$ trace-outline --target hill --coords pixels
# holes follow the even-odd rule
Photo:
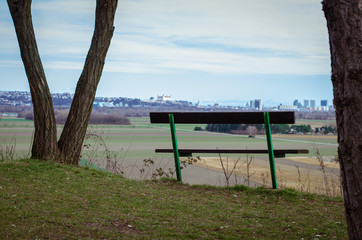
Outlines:
[[[87,168],[65,166],[54,163],[34,160],[21,160],[0,163],[0,239],[158,239],[328,239],[347,239],[342,199],[301,193],[293,190],[273,190],[262,188],[253,189],[245,187],[222,188],[206,186],[192,186],[178,183],[169,179],[157,181],[137,181],[126,179],[121,176]]]

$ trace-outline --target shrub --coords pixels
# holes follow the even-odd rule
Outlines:
[[[197,126],[194,128],[194,131],[202,131],[202,128]]]
[[[18,116],[19,118],[23,118],[27,120],[34,120],[34,116],[33,111],[31,111],[27,110],[23,112],[19,112]]]
[[[91,115],[89,123],[92,124],[113,124],[126,125],[130,125],[130,120],[126,117],[120,115],[114,114],[105,114],[95,113]]]

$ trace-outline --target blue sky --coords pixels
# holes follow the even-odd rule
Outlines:
[[[242,105],[252,99],[262,99],[265,105],[284,104],[291,104],[294,99],[314,99],[318,101],[326,98],[330,104],[333,97],[330,76],[330,59],[326,24],[320,0],[174,0],[119,0],[115,23],[115,31],[107,57],[105,67],[96,96],[119,96],[146,99],[164,94],[171,94],[174,99],[187,100],[194,102]],[[74,92],[90,43],[93,32],[94,23],[95,1],[87,0],[33,0],[32,11],[33,21],[39,49],[50,88],[52,92]],[[28,84],[21,60],[13,25],[6,1],[0,1],[0,90],[29,90]]]

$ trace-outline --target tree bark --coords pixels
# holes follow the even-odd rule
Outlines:
[[[344,194],[345,206],[345,210],[348,232],[350,239],[362,239],[362,136],[362,65],[361,61],[362,57],[362,0],[323,0],[323,9],[327,22],[331,56],[332,74],[331,78],[333,83],[334,103],[336,110],[339,146],[338,151],[341,169],[341,177]]]
[[[117,0],[97,0],[96,15],[95,28],[90,49],[89,50],[82,73],[78,82],[69,114],[62,133],[58,143],[61,155],[60,157],[61,161],[72,164],[78,164],[88,124],[92,109],[97,87],[102,73],[106,55],[113,35],[114,28],[113,24],[117,5]]]
[[[52,159],[62,163],[73,164],[78,164],[96,92],[97,87],[102,73],[106,55],[113,35],[114,28],[113,24],[118,0],[97,0],[95,23],[95,28],[91,44],[82,73],[79,79],[69,114],[59,141],[57,142],[57,138],[56,125],[53,106],[51,97],[38,51],[33,28],[31,14],[31,0],[8,0],[9,7],[14,23],[17,35],[22,58],[24,64],[30,87],[34,109],[34,116],[35,132],[32,153],[32,157],[45,160]]]
[[[34,116],[34,122],[35,130],[32,151],[32,158],[45,159],[54,159],[57,153],[57,132],[52,100],[42,64],[39,54],[32,23],[31,10],[31,0],[21,0],[15,1],[7,0],[8,4],[15,28],[20,49],[21,57],[23,62],[30,87],[30,91],[32,96]]]

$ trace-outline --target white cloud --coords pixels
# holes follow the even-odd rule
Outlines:
[[[38,11],[37,10],[50,14],[51,15],[62,13],[61,14],[65,13],[69,15],[77,15],[75,16],[94,14],[95,11],[96,1],[90,0],[57,0],[53,1],[44,0],[40,1],[34,1],[32,6],[32,10]]]
[[[44,63],[44,68],[49,69],[67,70],[82,70],[84,63],[79,62],[61,61],[47,61],[45,62]]]
[[[22,61],[18,60],[0,60],[0,63],[1,67],[22,67],[23,65]]]
[[[106,61],[105,72],[156,73],[187,71],[198,71],[222,74],[266,73],[277,74],[330,74],[327,32],[320,2],[313,0],[223,0],[178,0],[170,1],[162,0],[144,1],[124,0],[119,2],[115,23],[116,29]],[[40,52],[48,69],[82,69],[93,32],[95,1],[85,0],[34,1],[33,8],[34,25]],[[7,22],[0,21],[0,34],[15,34]],[[7,40],[3,43],[17,51],[17,45]]]
[[[328,47],[321,48],[315,45],[315,41],[328,43],[321,5],[318,1],[291,1],[279,0],[275,1],[265,0],[260,1],[244,0],[209,1],[205,0],[191,1],[170,1],[156,0],[151,2],[147,1],[127,1],[119,6],[121,8],[118,12],[117,25],[129,32],[134,32],[134,28],[149,36],[159,39],[177,39],[195,41],[206,39],[211,42],[247,48],[270,49],[278,51],[285,51],[305,54],[316,53],[328,54]]]
[[[123,65],[127,62],[134,67],[130,68],[132,73],[139,62],[143,72],[147,69],[146,66],[153,71],[167,72],[178,71],[199,71],[223,74],[241,74],[246,73],[269,74],[328,74],[329,64],[328,57],[320,56],[314,56],[292,57],[278,56],[263,54],[260,56],[247,53],[235,53],[214,49],[190,48],[168,45],[156,45],[137,42],[129,40],[119,40],[117,39],[113,41],[106,65],[112,62],[118,62],[119,67]],[[120,67],[122,73],[128,69]]]
[[[180,1],[175,1],[153,0],[155,1],[122,1],[119,5],[116,24],[116,33],[109,54],[112,58],[119,58],[134,65],[138,62],[140,66],[147,65],[157,68],[161,71],[184,70],[195,70],[216,73],[268,73],[291,74],[326,74],[330,73],[327,33],[320,2],[312,0],[292,1],[279,0],[271,1],[267,0],[253,1],[230,0],[220,1],[201,0],[195,1],[186,0]],[[251,49],[243,53],[233,52],[233,48]],[[215,48],[206,48],[202,45],[217,44]]]

